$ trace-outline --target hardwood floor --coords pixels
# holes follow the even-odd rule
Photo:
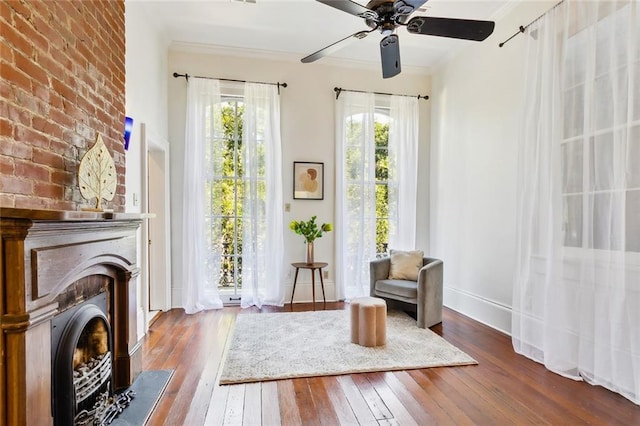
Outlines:
[[[548,371],[542,366],[514,353],[509,337],[446,308],[443,323],[431,329],[476,359],[479,365],[286,380],[239,385],[219,386],[216,382],[225,344],[240,308],[228,308],[186,316],[182,310],[173,310],[161,315],[151,328],[143,343],[144,369],[174,369],[175,373],[149,421],[149,425],[311,425],[392,424],[396,425],[457,424],[558,424],[640,425],[640,407],[620,396],[603,388],[564,378]],[[290,304],[282,308],[265,307],[264,312],[290,311]],[[311,304],[295,304],[294,311],[311,310]],[[327,309],[345,309],[344,303],[327,303]],[[241,312],[259,314],[255,308]]]

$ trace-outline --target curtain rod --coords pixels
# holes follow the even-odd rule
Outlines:
[[[508,42],[521,33],[524,33],[528,28],[530,26],[539,20],[547,14],[556,8],[560,5],[565,2],[565,0],[561,0],[552,7],[542,14],[536,18],[528,24],[524,26],[520,26],[518,32],[515,33],[510,37],[506,40],[500,43],[499,44],[500,49],[502,47]]]
[[[338,99],[342,91],[354,92],[361,93],[371,93],[380,95],[397,96],[417,97],[419,99],[423,99],[428,100],[430,96],[426,95],[398,95],[389,93],[377,92],[368,92],[359,90],[355,90],[345,89],[337,87],[334,87],[334,91],[336,92],[336,99]]]
[[[278,89],[278,95],[280,92],[280,87],[286,88],[288,85],[286,82],[282,83],[279,82],[275,83],[262,82],[242,80],[233,79],[219,78],[203,76],[191,76],[186,73],[182,74],[175,72],[172,74],[174,78],[183,77],[187,80],[191,77],[195,78],[208,79],[215,79],[225,81],[245,83],[246,82],[252,83],[265,84],[276,85]]]

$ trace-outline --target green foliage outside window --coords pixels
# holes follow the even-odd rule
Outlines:
[[[389,126],[388,121],[376,120],[374,124],[375,154],[376,213],[376,250],[378,254],[387,252],[389,233],[389,190],[388,186],[389,174],[389,159],[388,148]],[[357,203],[350,204],[348,200],[359,200],[359,185],[363,183],[364,175],[362,168],[368,167],[368,160],[361,157],[365,155],[361,146],[362,121],[353,116],[347,123],[347,142],[345,171],[348,182],[353,182],[353,185],[347,185],[347,210],[357,212],[362,207]]]
[[[231,100],[221,104],[219,112],[221,117],[222,131],[218,129],[210,129],[209,156],[205,159],[214,163],[214,173],[208,180],[207,193],[209,201],[210,227],[210,240],[214,246],[213,250],[221,254],[219,288],[241,288],[242,246],[243,183],[242,130],[244,106],[241,101]]]
[[[214,174],[210,176],[206,187],[208,207],[209,240],[213,246],[211,249],[221,254],[219,289],[241,289],[242,253],[243,201],[244,181],[242,132],[244,106],[241,100],[232,99],[221,103],[219,112],[222,122],[222,129],[209,129],[209,139],[205,159],[214,163]],[[374,121],[375,149],[376,213],[376,249],[379,254],[387,251],[389,228],[389,191],[388,187],[389,171],[388,144],[389,126],[388,122]],[[357,165],[368,164],[360,158],[362,154],[359,144],[359,138],[354,136],[360,134],[362,123],[356,119],[349,123],[348,136],[349,145],[352,149],[347,148],[347,162],[345,171],[350,181],[356,182],[362,179],[362,172]],[[258,173],[260,178],[264,178],[264,164],[260,164]],[[264,146],[259,144],[257,149],[263,152]],[[264,193],[264,186],[260,186],[258,192]],[[355,208],[359,206],[349,206]]]
[[[389,228],[388,211],[389,213],[389,191],[388,187],[389,173],[388,139],[389,133],[389,124],[376,121],[374,125],[376,152],[375,156],[376,162],[376,253],[386,253],[388,244]]]

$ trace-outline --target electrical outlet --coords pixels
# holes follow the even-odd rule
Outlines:
[[[289,270],[288,268],[286,278],[289,280],[291,280],[292,276],[292,272],[290,268]]]
[[[285,212],[290,212],[291,208],[291,204],[289,203],[285,203]]]
[[[329,271],[323,271],[323,273],[324,279],[328,279],[329,277]]]

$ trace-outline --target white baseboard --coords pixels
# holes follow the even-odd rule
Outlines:
[[[313,301],[312,286],[311,282],[298,282],[296,285],[296,289],[294,303],[309,303]],[[336,301],[336,293],[335,282],[326,280],[324,280],[324,287],[326,300],[327,302],[331,301],[332,302]],[[290,303],[293,286],[292,282],[285,284],[285,303]],[[322,293],[322,288],[319,282],[316,282],[315,295],[316,304],[318,301],[323,302]]]
[[[311,303],[313,298],[312,295],[311,282],[298,282],[296,285],[296,290],[294,303]],[[324,279],[325,298],[327,302],[331,301],[332,302],[336,301],[336,291],[335,282]],[[182,288],[173,287],[171,296],[172,308],[182,308]],[[285,298],[284,303],[290,303],[293,287],[293,283],[285,283]],[[322,302],[322,289],[319,282],[316,282],[315,295],[316,302]]]
[[[464,290],[445,286],[444,291],[444,304],[445,306],[501,332],[511,335],[511,316],[512,312],[511,307],[491,300]]]

